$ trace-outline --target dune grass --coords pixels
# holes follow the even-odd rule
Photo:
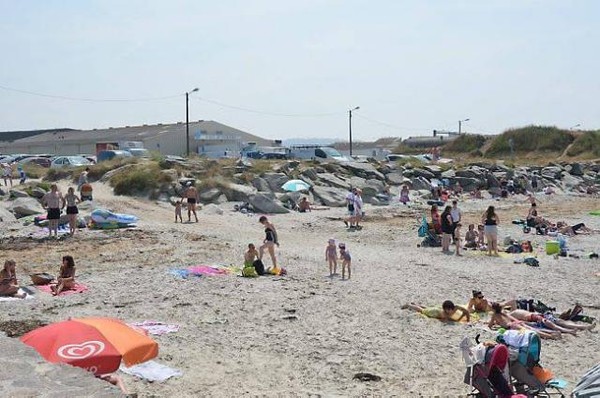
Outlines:
[[[538,152],[558,154],[562,154],[567,147],[574,141],[574,137],[569,131],[560,129],[556,127],[542,126],[531,126],[508,130],[494,139],[490,146],[484,155],[488,158],[499,158],[511,156],[511,147],[510,143],[512,139],[515,154],[522,154],[532,152]]]

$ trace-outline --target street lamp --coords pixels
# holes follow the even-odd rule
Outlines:
[[[356,110],[358,110],[361,108],[358,106],[354,107],[356,108],[350,109],[348,110],[349,118],[349,152],[351,158],[352,156],[352,112]]]
[[[199,88],[195,88],[189,92],[185,92],[186,100],[186,155],[188,158],[190,154],[189,139],[189,94],[199,91]]]
[[[466,119],[460,120],[458,122],[458,126],[459,126],[458,130],[458,134],[460,135],[462,131],[462,123],[465,122],[469,121],[471,119],[467,118]]]

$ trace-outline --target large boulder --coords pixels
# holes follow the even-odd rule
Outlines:
[[[412,168],[412,173],[413,177],[423,177],[427,179],[431,179],[436,178],[435,174],[427,170],[419,168],[414,168],[413,170]]]
[[[435,177],[436,178],[440,178],[442,174],[442,170],[440,166],[436,165],[426,165],[422,168],[432,173]]]
[[[15,198],[24,198],[29,197],[29,194],[27,192],[15,189],[10,189],[9,194],[10,197]]]
[[[459,183],[461,187],[462,187],[464,191],[468,192],[476,190],[478,188],[480,189],[486,185],[486,181],[474,178],[456,177],[455,177],[454,181]]]
[[[203,191],[199,193],[199,201],[204,204],[209,203],[216,203],[218,198],[220,197],[222,193],[220,189],[215,187],[216,188],[211,188]]]
[[[422,177],[418,177],[411,179],[410,185],[411,189],[416,190],[421,190],[428,191],[428,193],[431,189],[431,185],[429,181]]]
[[[287,213],[290,211],[284,207],[280,204],[276,202],[276,200],[268,196],[263,193],[253,194],[248,196],[248,201],[255,211],[261,213],[274,214],[278,214]]]
[[[564,189],[568,190],[582,183],[583,179],[579,177],[577,177],[567,172],[563,172],[562,174],[561,183]]]
[[[224,214],[224,210],[219,207],[215,204],[214,203],[210,203],[202,208],[202,213],[204,214],[217,215],[222,215]]]
[[[317,175],[319,181],[325,185],[344,189],[349,189],[350,187],[350,183],[346,181],[339,178],[333,174],[329,173],[322,173]]]
[[[257,177],[252,180],[252,185],[260,192],[265,192],[270,190],[270,187],[266,180],[260,177]]]
[[[396,171],[386,174],[386,181],[391,185],[400,185],[404,184],[407,180],[406,179],[402,174],[403,173],[395,172]]]
[[[44,189],[38,186],[31,188],[31,196],[35,198],[40,199],[48,192],[44,190]]]
[[[568,172],[572,175],[577,176],[583,176],[584,172],[582,164],[578,163],[573,163],[571,164],[566,166],[565,169]]]
[[[385,176],[375,168],[372,164],[366,163],[351,162],[347,162],[339,165],[341,166],[349,171],[356,176],[361,177],[366,179],[371,178],[375,178],[381,180],[385,180]]]
[[[289,180],[289,177],[283,173],[264,173],[261,177],[266,181],[271,191],[277,192],[281,192],[283,191],[281,187],[284,184]]]
[[[257,191],[254,188],[243,185],[231,183],[227,185],[227,187],[223,189],[223,192],[229,201],[240,201],[247,202],[250,195],[256,194]]]
[[[454,169],[449,169],[441,173],[441,178],[450,179],[454,178],[456,175],[456,173]]]
[[[16,215],[20,216],[24,216],[40,214],[44,213],[45,211],[41,204],[37,200],[29,197],[25,198],[17,198],[8,209]]]
[[[313,181],[318,179],[318,174],[315,168],[308,168],[306,170],[302,171],[301,175]]]
[[[16,217],[9,211],[6,209],[2,207],[0,207],[0,222],[7,223],[14,222],[16,221]]]
[[[488,173],[486,169],[481,167],[475,166],[471,166],[467,168],[462,170],[457,170],[455,173],[456,177],[473,178],[481,180],[485,179],[485,177]]]
[[[561,167],[557,166],[547,166],[549,167],[545,167],[541,170],[541,174],[543,178],[546,178],[552,180],[560,179],[562,174],[562,170]]]
[[[315,200],[321,202],[323,205],[335,207],[341,207],[345,206],[346,201],[345,199],[348,192],[347,190],[331,187],[313,186],[313,193]]]

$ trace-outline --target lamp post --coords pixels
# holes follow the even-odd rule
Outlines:
[[[458,130],[458,134],[460,135],[462,131],[462,123],[465,122],[469,121],[471,119],[467,118],[466,119],[460,120],[458,122],[458,126],[459,126]]]
[[[189,92],[185,92],[186,102],[186,155],[188,158],[190,154],[189,137],[189,94],[199,91],[199,88],[195,88]]]
[[[352,156],[352,112],[361,108],[358,106],[354,107],[356,108],[350,109],[348,110],[349,118],[349,152],[351,158]]]

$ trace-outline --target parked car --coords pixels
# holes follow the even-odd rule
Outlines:
[[[145,148],[128,148],[127,151],[132,155],[135,157],[141,157],[146,158],[150,157],[150,152]]]
[[[133,156],[130,152],[122,150],[104,150],[97,153],[97,162],[99,162],[111,160],[115,158],[129,158]]]
[[[87,159],[83,157],[79,156],[57,156],[52,162],[50,168],[76,167],[85,166],[91,165],[91,162]]]
[[[76,156],[80,156],[83,157],[89,160],[92,164],[96,164],[96,157],[95,155],[81,154],[80,154]]]
[[[23,165],[32,164],[47,168],[51,167],[52,161],[50,158],[44,157],[39,157],[35,156],[33,157],[28,157],[21,160],[17,162],[19,165]]]

